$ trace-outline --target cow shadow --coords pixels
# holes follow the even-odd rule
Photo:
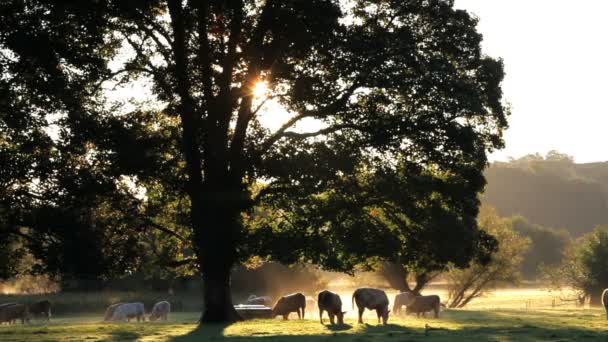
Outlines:
[[[349,330],[353,328],[353,326],[349,324],[328,324],[324,323],[325,328],[328,330],[336,332]]]

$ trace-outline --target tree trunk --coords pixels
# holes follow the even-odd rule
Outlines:
[[[384,277],[391,287],[402,292],[409,292],[410,290],[409,284],[407,282],[408,273],[402,265],[398,263],[392,262],[386,262],[382,264],[380,270],[380,274]]]
[[[242,319],[235,310],[232,302],[230,286],[230,267],[228,269],[218,273],[214,272],[207,272],[203,274],[203,294],[205,306],[201,319],[201,323],[221,323],[238,321]]]
[[[243,194],[236,191],[229,191],[230,187],[221,187],[215,184],[214,191],[205,191],[200,198],[200,205],[193,209],[192,217],[195,224],[194,235],[195,249],[203,277],[203,296],[205,308],[201,318],[201,323],[228,323],[243,320],[234,309],[231,296],[230,273],[237,259],[237,252],[236,248],[242,229],[240,215],[243,208],[239,204]]]

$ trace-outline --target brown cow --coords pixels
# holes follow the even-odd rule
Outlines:
[[[424,318],[427,311],[434,311],[435,318],[437,318],[440,310],[440,297],[436,295],[422,296],[417,296],[410,292],[404,292],[399,294],[395,297],[394,308],[394,312],[399,312],[402,306],[406,305],[406,314],[412,313],[416,313],[418,318],[422,312]]]
[[[352,298],[353,308],[356,301],[358,312],[358,323],[363,323],[362,316],[365,309],[374,310],[376,311],[379,324],[381,318],[384,325],[388,324],[387,323],[390,311],[388,308],[389,301],[385,292],[379,289],[369,288],[360,288],[354,291]]]
[[[47,321],[50,321],[51,313],[51,304],[48,300],[44,300],[32,304],[28,307],[30,314],[35,315],[43,315],[46,317]]]
[[[7,305],[0,307],[0,323],[6,322],[10,323],[18,319],[21,319],[22,324],[29,323],[30,321],[29,312],[27,306],[23,304],[16,304],[12,305]]]
[[[296,293],[281,297],[274,306],[272,310],[272,318],[281,315],[285,321],[287,320],[290,313],[293,312],[297,312],[299,319],[304,319],[306,304],[306,300],[305,296],[301,293]]]
[[[334,317],[337,317],[338,321],[338,324],[344,324],[343,320],[345,312],[342,311],[342,304],[341,299],[339,295],[334,293],[327,290],[324,290],[318,294],[318,305],[319,309],[320,323],[323,324],[323,311],[327,311],[332,325],[334,324]]]

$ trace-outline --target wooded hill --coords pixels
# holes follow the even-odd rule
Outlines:
[[[483,202],[496,208],[501,216],[521,215],[533,223],[568,231],[574,238],[591,231],[596,225],[608,223],[608,162],[581,164],[575,164],[570,156],[553,151],[544,156],[537,154],[506,162],[495,162],[486,170],[487,186],[482,198]]]

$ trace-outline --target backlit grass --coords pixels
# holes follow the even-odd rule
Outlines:
[[[319,325],[317,314],[302,321],[295,319],[284,321],[280,319],[247,321],[227,326],[209,325],[197,330],[198,313],[174,313],[167,323],[150,322],[140,323],[101,323],[102,313],[75,316],[55,317],[51,323],[35,322],[31,325],[0,326],[0,341],[170,341],[177,342],[222,340],[229,341],[254,341],[258,342],[277,341],[315,342],[326,341],[344,342],[385,341],[545,341],[608,341],[608,321],[603,310],[583,308],[540,305],[521,309],[529,299],[525,292],[514,291],[485,298],[470,309],[442,311],[440,318],[391,317],[387,326],[378,325],[375,315],[370,313],[365,316],[366,324],[357,324],[351,312],[344,326]],[[544,298],[538,292],[531,292],[531,296],[540,303],[552,303],[551,296],[545,292]]]

